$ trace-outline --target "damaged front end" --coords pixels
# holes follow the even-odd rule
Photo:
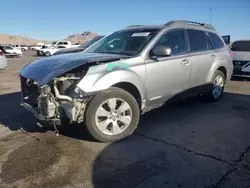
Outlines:
[[[24,67],[23,68],[20,73],[21,88],[22,94],[21,105],[28,111],[32,112],[39,120],[49,122],[51,121],[59,125],[63,121],[69,123],[80,123],[84,121],[84,114],[87,102],[96,94],[94,91],[84,93],[80,88],[76,87],[87,74],[91,74],[90,67],[100,66],[103,73],[106,71],[106,66],[102,66],[107,63],[118,61],[129,57],[124,56],[109,54],[78,53],[77,53],[78,54],[65,54],[58,56],[41,59],[34,62]]]
[[[84,96],[83,92],[76,86],[83,76],[82,74],[78,75],[74,73],[67,73],[59,77],[55,78],[49,83],[38,88],[37,82],[33,80],[20,76],[21,82],[22,100],[21,105],[27,110],[33,113],[39,120],[49,122],[51,121],[55,123],[56,122],[60,124],[63,120],[70,123],[81,123],[84,119],[84,113],[87,101],[89,100],[91,96]]]

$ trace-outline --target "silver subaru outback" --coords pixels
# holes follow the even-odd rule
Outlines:
[[[233,70],[232,53],[212,25],[186,21],[172,21],[163,25],[149,26],[140,25],[130,26],[105,37],[81,53],[73,54],[64,54],[38,60],[24,67],[20,73],[22,97],[21,105],[36,116],[40,122],[52,122],[56,125],[66,122],[68,124],[77,123],[84,124],[92,136],[96,139],[103,142],[113,142],[124,138],[132,134],[137,127],[141,114],[161,106],[175,95],[188,92],[202,94],[211,101],[218,101],[221,97],[226,83],[230,80]]]

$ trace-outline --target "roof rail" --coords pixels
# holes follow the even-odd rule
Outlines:
[[[144,26],[142,25],[132,25],[125,27],[126,28],[130,28]]]
[[[181,25],[194,25],[203,27],[214,30],[216,29],[210,24],[201,23],[192,21],[182,20],[177,20],[175,21],[169,21],[168,23],[164,24],[164,26],[168,26]]]

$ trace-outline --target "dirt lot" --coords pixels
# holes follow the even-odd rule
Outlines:
[[[205,103],[196,99],[188,99],[179,103],[172,103],[142,116],[139,127],[134,134],[124,141],[112,144],[106,144],[94,142],[81,125],[72,126],[67,133],[58,137],[51,131],[36,126],[36,120],[19,105],[20,99],[18,73],[21,67],[37,58],[33,56],[34,52],[26,52],[23,57],[16,59],[9,59],[9,66],[7,70],[0,72],[0,155],[0,188],[58,188],[70,187],[103,188],[160,188],[164,187],[171,188],[210,187],[227,188],[250,188],[250,82],[239,80],[228,83],[225,95],[219,103]]]

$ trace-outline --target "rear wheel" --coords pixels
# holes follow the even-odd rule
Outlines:
[[[224,91],[225,81],[225,76],[223,72],[219,70],[217,70],[214,74],[212,80],[212,84],[211,88],[207,94],[206,95],[207,99],[212,102],[218,101],[222,96]]]
[[[21,48],[21,51],[24,52],[26,50],[23,48]]]
[[[102,142],[112,142],[120,140],[128,136],[133,133],[137,126],[139,121],[140,115],[139,107],[137,102],[133,96],[125,90],[118,88],[113,87],[109,89],[104,92],[97,94],[90,102],[86,110],[85,116],[85,120],[86,126],[91,135],[96,139]]]

